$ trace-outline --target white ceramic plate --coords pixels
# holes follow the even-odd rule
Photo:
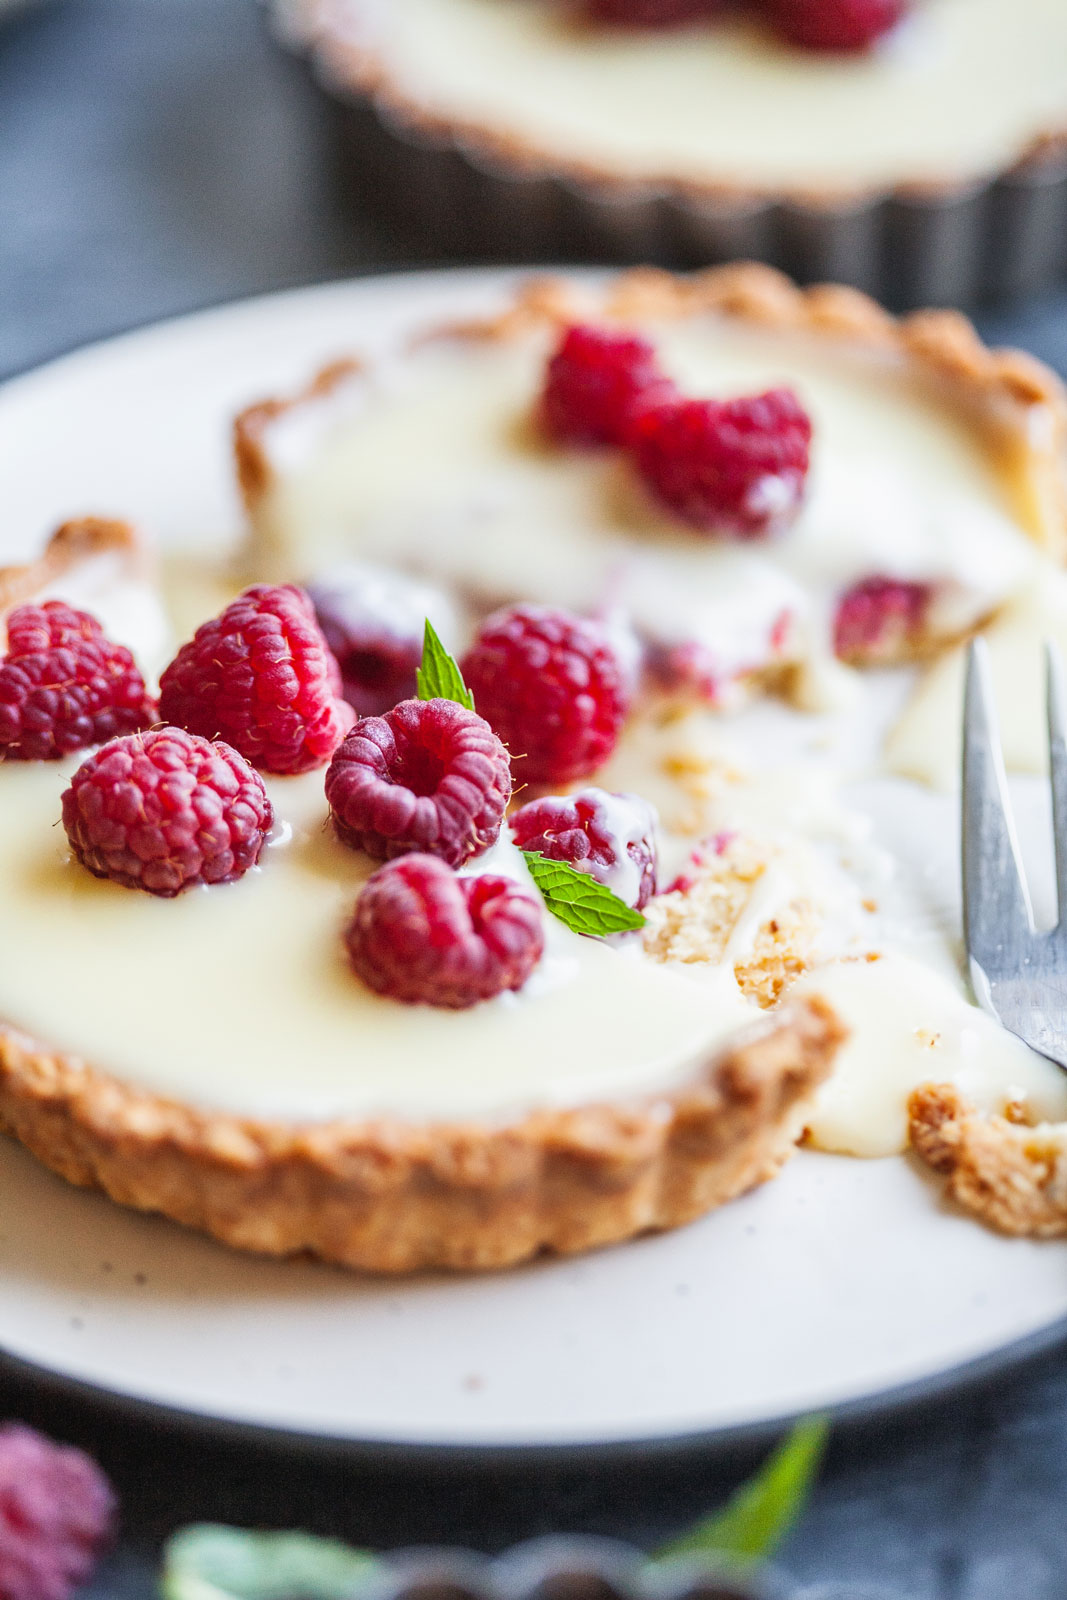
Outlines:
[[[691,1227],[593,1255],[484,1278],[373,1282],[317,1265],[242,1258],[162,1220],[140,1217],[53,1178],[17,1146],[0,1142],[0,1346],[11,1355],[120,1394],[219,1418],[350,1440],[445,1446],[633,1443],[717,1432],[946,1378],[955,1369],[1046,1334],[1067,1316],[1067,1255],[1062,1246],[1003,1240],[940,1207],[936,1187],[904,1159],[866,1162],[801,1153],[777,1182]],[[131,516],[168,544],[220,545],[240,527],[228,460],[228,422],[238,405],[298,381],[337,352],[386,341],[405,325],[474,310],[511,281],[504,273],[379,279],[285,294],[167,324],[67,357],[0,390],[5,486],[0,561],[30,554],[58,519],[87,511]],[[954,917],[951,806],[913,791],[914,814],[889,807],[901,831],[940,837],[939,915]]]

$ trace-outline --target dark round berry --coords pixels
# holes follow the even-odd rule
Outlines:
[[[158,712],[129,650],[108,640],[96,619],[59,601],[16,608],[7,618],[7,652],[0,661],[0,759],[52,760],[150,725]]]
[[[787,524],[799,509],[807,476],[812,432],[810,420],[793,391],[785,388],[727,401],[679,399],[641,409],[633,419],[629,442],[638,468],[652,493],[677,516],[699,530],[745,538],[759,537]]]
[[[831,52],[853,52],[867,49],[899,23],[909,9],[908,0],[767,0],[771,20],[788,43],[811,50]]]
[[[520,604],[490,616],[462,663],[463,675],[478,708],[509,748],[513,760],[522,758],[518,773],[524,781],[542,783],[568,782],[591,774],[611,756],[629,704],[623,667],[602,625],[556,608]]]
[[[340,669],[343,695],[359,716],[381,715],[415,694],[417,670],[421,662],[425,621],[428,615],[443,636],[449,629],[439,618],[452,622],[450,602],[438,591],[401,573],[353,562],[334,569],[307,586],[320,627]]]
[[[565,862],[589,873],[635,909],[642,909],[656,891],[656,815],[649,803],[637,795],[611,794],[592,786],[567,796],[550,796],[529,802],[509,819],[514,842],[520,849]]]
[[[583,446],[623,444],[634,408],[654,392],[665,399],[673,388],[660,372],[652,345],[629,334],[576,324],[566,329],[548,364],[540,405],[541,424],[545,433],[557,443]]]
[[[62,797],[62,820],[75,856],[93,875],[168,898],[196,885],[229,883],[256,865],[273,822],[273,810],[261,778],[242,756],[223,742],[214,743],[176,728],[162,728],[114,739],[83,761]]]
[[[308,594],[296,586],[257,585],[245,591],[217,617],[201,625],[162,674],[160,689],[160,713],[165,721],[209,739],[224,739],[257,767],[274,773],[299,773],[325,764],[354,718],[351,709],[339,698],[340,674],[317,622]]]
[[[405,700],[384,716],[359,720],[337,751],[326,776],[326,794],[340,838],[380,860],[412,852],[431,853],[456,868],[497,841],[511,792],[509,755],[485,718],[448,700]]]
[[[91,1458],[72,1446],[57,1444],[19,1423],[0,1424],[0,1594],[7,1600],[64,1600],[89,1577],[100,1553],[110,1543],[115,1527],[117,1502],[106,1476]]]
[[[855,665],[887,663],[899,660],[921,641],[932,592],[928,585],[876,576],[860,581],[842,597],[837,609],[834,625],[834,649],[839,658]]]
[[[344,938],[354,970],[373,991],[404,1003],[463,1009],[508,990],[521,988],[543,951],[543,910],[531,894],[510,878],[498,875],[459,876],[436,856],[412,854],[386,864],[373,874],[361,893]]]

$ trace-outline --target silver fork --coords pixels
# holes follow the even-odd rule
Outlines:
[[[984,640],[976,639],[969,648],[964,717],[962,836],[964,927],[973,988],[980,1003],[1010,1030],[1036,1050],[1067,1070],[1067,723],[1067,699],[1061,655],[1050,641],[1045,645],[1050,773],[1055,851],[1058,922],[1050,931],[1037,931],[1019,853],[995,714],[988,649]]]

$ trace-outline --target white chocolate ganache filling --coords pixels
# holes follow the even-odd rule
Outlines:
[[[620,948],[574,934],[545,912],[546,954],[523,991],[459,1012],[401,1005],[367,991],[347,966],[339,933],[374,862],[342,845],[327,826],[322,772],[266,781],[279,819],[260,865],[236,884],[192,890],[169,902],[95,878],[71,858],[59,817],[59,798],[75,760],[61,764],[9,763],[0,768],[0,1016],[18,1030],[159,1095],[255,1117],[318,1120],[391,1114],[412,1118],[495,1117],[653,1092],[693,1079],[737,1029],[762,1021],[756,1007],[742,999],[730,970],[676,972],[644,958],[634,944]],[[519,853],[505,841],[468,868],[527,876]]]
[[[1067,126],[1067,10],[1061,0],[917,0],[909,20],[868,55],[845,57],[793,50],[754,25],[729,17],[714,25],[660,33],[574,27],[554,0],[372,0],[289,0],[290,9],[321,13],[325,28],[342,41],[370,49],[382,63],[395,91],[416,110],[475,132],[480,128],[520,152],[524,143],[550,161],[641,179],[742,186],[857,189],[915,181],[969,180],[998,172],[1018,160],[1040,134]]]
[[[825,698],[836,606],[847,589],[873,575],[927,585],[934,591],[927,622],[938,635],[952,636],[982,618],[1031,579],[1037,558],[1021,499],[990,435],[886,351],[868,351],[706,316],[640,327],[654,341],[663,367],[688,393],[723,397],[790,384],[813,419],[814,437],[805,501],[794,524],[770,539],[744,542],[700,537],[654,505],[622,453],[571,450],[543,443],[532,420],[551,333],[502,340],[436,340],[317,401],[301,403],[271,425],[264,442],[273,478],[253,507],[256,569],[273,578],[311,577],[348,558],[406,568],[485,605],[522,599],[561,604],[622,619],[653,649],[697,644],[723,682],[765,664],[777,625],[788,618],[787,655],[809,668],[812,699]]]

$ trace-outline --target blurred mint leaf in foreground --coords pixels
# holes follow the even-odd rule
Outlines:
[[[797,1521],[809,1497],[824,1454],[829,1431],[829,1421],[824,1415],[801,1420],[754,1476],[739,1487],[721,1510],[702,1519],[686,1532],[656,1552],[656,1560],[706,1556],[728,1560],[749,1567],[769,1558]]]
[[[450,700],[469,710],[475,710],[473,696],[466,686],[457,663],[445,648],[428,618],[425,623],[422,663],[417,672],[417,698],[422,701],[438,698]]]
[[[219,1525],[203,1524],[189,1527],[172,1536],[165,1549],[159,1589],[164,1600],[288,1600],[297,1594],[305,1600],[347,1600],[360,1578],[365,1577],[375,1564],[375,1557],[339,1542],[299,1533],[258,1533]]]

